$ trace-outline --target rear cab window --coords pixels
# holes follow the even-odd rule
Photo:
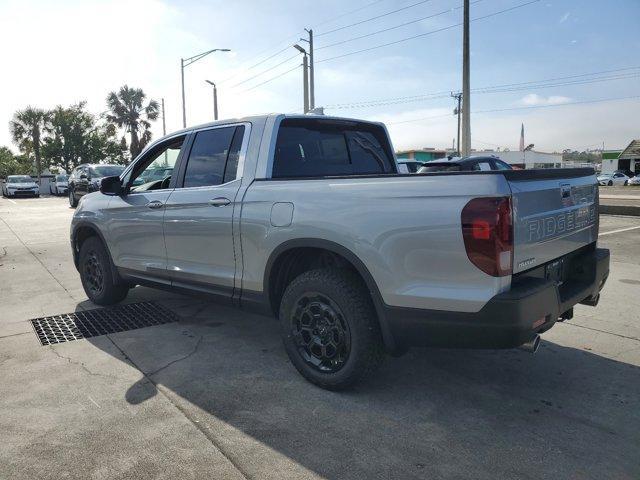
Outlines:
[[[272,178],[342,176],[398,173],[384,127],[369,123],[341,120],[310,118],[291,118],[282,120],[279,128],[275,150],[272,173]]]

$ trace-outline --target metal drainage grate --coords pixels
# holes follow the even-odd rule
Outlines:
[[[178,316],[166,308],[153,302],[142,302],[111,307],[45,317],[31,320],[32,325],[42,345],[48,345],[97,336],[131,330],[178,321]]]

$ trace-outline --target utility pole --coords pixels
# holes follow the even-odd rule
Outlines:
[[[457,99],[457,106],[454,110],[454,114],[457,114],[457,146],[456,151],[460,157],[460,138],[461,116],[461,107],[462,93],[459,92],[455,93],[451,92],[451,97]]]
[[[470,20],[469,16],[470,0],[464,0],[464,16],[463,39],[463,80],[462,103],[462,135],[461,156],[469,156],[471,149],[470,109],[470,49],[469,26]]]
[[[308,75],[309,71],[308,62],[308,54],[306,50],[298,44],[293,45],[293,47],[303,54],[303,108],[305,115],[309,110],[309,82]]]
[[[309,98],[310,108],[312,111],[315,107],[315,91],[314,68],[314,57],[313,34],[313,29],[304,29],[308,32],[309,40],[303,39],[300,40],[308,42],[309,46],[309,91],[310,89]]]
[[[217,92],[217,88],[215,83],[209,80],[205,80],[205,82],[213,86],[213,102],[214,116],[214,120],[218,121],[218,111]]]
[[[163,136],[166,135],[166,128],[165,109],[165,102],[164,98],[161,99],[162,111],[162,120],[163,132]]]

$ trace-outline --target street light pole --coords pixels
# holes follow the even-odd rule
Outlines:
[[[214,120],[218,121],[218,113],[217,92],[217,88],[214,82],[213,82],[209,80],[205,80],[207,83],[213,86],[213,100],[214,116]]]
[[[309,93],[308,64],[308,53],[304,48],[297,44],[293,45],[297,50],[303,54],[303,107],[304,113],[308,113],[309,109]]]
[[[207,51],[191,57],[185,59],[181,58],[181,72],[182,94],[182,103],[183,123],[183,127],[186,128],[186,117],[185,94],[184,72],[184,68],[200,60],[206,56],[210,54],[218,51],[225,52],[229,52],[231,49],[214,49]]]

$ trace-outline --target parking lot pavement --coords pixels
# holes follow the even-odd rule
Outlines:
[[[640,479],[640,273],[640,218],[601,216],[601,244],[612,249],[611,275],[598,308],[577,306],[574,319],[549,330],[537,355],[519,351],[475,351],[416,349],[401,358],[388,358],[376,378],[345,394],[323,391],[305,382],[289,363],[281,346],[275,320],[188,297],[137,287],[126,301],[156,300],[174,310],[183,319],[179,322],[45,347],[40,346],[26,319],[92,307],[84,296],[68,250],[68,223],[72,213],[62,198],[44,198],[11,203],[0,198],[0,256],[0,328],[0,478],[416,478],[467,478]]]

